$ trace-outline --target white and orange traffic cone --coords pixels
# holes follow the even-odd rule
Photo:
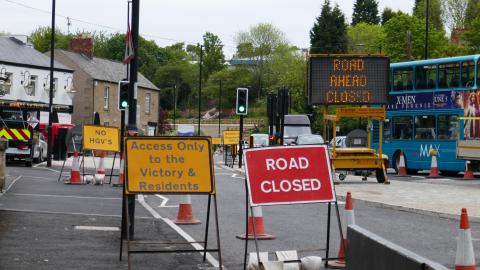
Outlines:
[[[119,175],[116,183],[112,183],[113,186],[123,186],[124,184],[124,160],[122,155],[120,158],[120,162]]]
[[[460,228],[457,241],[457,250],[455,262],[455,270],[476,270],[474,253],[472,240],[468,217],[467,210],[466,208],[462,208],[460,223]]]
[[[355,225],[355,218],[354,213],[351,193],[347,192],[345,205],[344,218],[344,223],[345,225],[342,229],[344,239],[340,241],[340,245],[338,255],[338,259],[332,262],[329,262],[328,265],[331,268],[345,268],[346,264],[345,259],[345,250],[347,243],[347,227],[350,225]]]
[[[176,221],[174,221],[175,224],[186,225],[190,225],[199,224],[202,222],[199,220],[194,218],[192,208],[191,197],[190,195],[186,195],[184,196],[184,200],[183,202],[179,204],[179,208]]]
[[[79,155],[77,150],[75,148],[74,153],[71,169],[70,178],[65,181],[66,184],[83,184],[83,182],[81,179],[80,172],[80,168]]]
[[[440,177],[439,172],[437,160],[437,151],[433,149],[430,152],[432,158],[431,163],[431,167],[430,174],[426,177],[429,178],[438,178]]]
[[[98,166],[96,172],[94,176],[94,184],[97,185],[103,185],[105,178],[105,164],[104,160],[105,156],[105,152],[101,151],[100,153],[99,151],[99,161]]]
[[[408,177],[408,176],[405,163],[405,159],[403,151],[400,151],[399,162],[397,169],[398,171],[397,177]]]
[[[466,180],[474,180],[475,178],[475,177],[472,170],[471,169],[471,163],[468,159],[465,164],[465,170],[463,179]]]
[[[276,236],[274,235],[269,234],[265,232],[264,220],[261,206],[254,206],[253,208],[252,206],[253,212],[249,214],[248,221],[247,235],[243,234],[235,236],[239,239],[245,240],[248,237],[249,240],[254,239],[255,236],[257,237],[257,240],[272,240],[276,238]],[[254,228],[255,230],[255,234],[254,233]]]

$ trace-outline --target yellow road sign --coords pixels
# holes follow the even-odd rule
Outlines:
[[[224,131],[223,132],[223,143],[227,145],[228,144],[238,144],[240,139],[240,131],[238,130],[226,130]]]
[[[208,137],[129,137],[125,140],[127,179],[126,191],[130,193],[213,193],[213,168],[212,164],[210,140]]]
[[[118,128],[114,127],[110,127],[89,125],[83,125],[83,148],[89,150],[97,150],[118,152],[120,151],[119,136],[119,132]]]
[[[369,107],[365,108],[359,107],[351,107],[349,108],[337,108],[336,113],[337,117],[366,117],[381,118],[385,118],[385,109],[383,108],[373,108]]]
[[[215,145],[221,145],[222,143],[222,138],[220,137],[212,137],[211,140],[212,140],[212,144]]]

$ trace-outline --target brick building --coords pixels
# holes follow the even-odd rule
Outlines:
[[[120,62],[101,58],[93,57],[93,40],[90,38],[78,38],[72,40],[70,47],[70,51],[58,49],[55,50],[55,60],[74,70],[73,83],[77,92],[73,101],[74,106],[73,110],[72,123],[77,124],[92,124],[94,112],[99,112],[101,124],[120,127],[120,112],[117,107],[118,97],[118,82],[122,80],[126,77],[126,66]],[[137,127],[146,135],[154,135],[158,120],[159,96],[159,89],[139,72],[138,78],[137,113]]]

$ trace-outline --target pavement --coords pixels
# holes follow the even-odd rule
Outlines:
[[[462,208],[467,208],[470,220],[474,222],[480,222],[480,185],[480,177],[474,180],[463,180],[460,174],[454,177],[432,179],[426,177],[429,171],[423,171],[423,174],[411,176],[407,178],[401,177],[397,177],[393,172],[393,170],[389,170],[388,177],[390,184],[379,184],[374,177],[368,177],[367,181],[363,181],[361,176],[348,175],[344,181],[335,181],[335,191],[339,200],[343,200],[347,192],[351,192],[353,200],[359,200],[366,203],[393,209],[407,211],[422,214],[437,216],[446,218],[459,219]],[[232,169],[243,176],[245,173],[244,168],[239,169],[236,163]],[[223,162],[219,162],[217,165],[226,167]]]

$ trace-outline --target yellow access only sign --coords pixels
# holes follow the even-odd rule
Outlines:
[[[227,130],[223,131],[223,142],[225,145],[238,144],[240,139],[240,131],[238,130]]]
[[[89,150],[96,150],[107,151],[120,152],[119,134],[118,128],[114,127],[99,126],[91,125],[83,125],[83,148]]]
[[[128,193],[213,193],[213,171],[210,139],[207,137],[129,137],[125,139],[127,182],[126,189]]]

